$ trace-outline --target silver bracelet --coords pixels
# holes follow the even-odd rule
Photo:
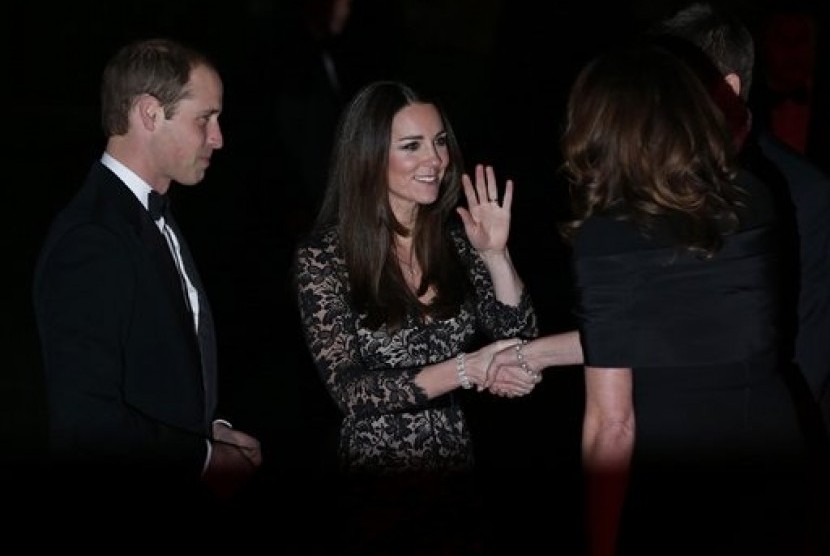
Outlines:
[[[463,389],[468,389],[472,388],[472,384],[469,378],[466,373],[465,368],[465,358],[466,354],[463,352],[456,355],[456,368],[457,372],[458,380],[460,384]]]
[[[520,366],[524,372],[528,374],[534,379],[540,379],[541,377],[538,371],[531,370],[525,359],[524,354],[522,350],[523,346],[527,343],[527,340],[523,339],[515,345],[516,356]]]

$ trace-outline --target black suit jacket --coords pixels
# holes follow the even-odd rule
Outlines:
[[[788,345],[789,354],[800,369],[812,395],[819,403],[826,430],[830,430],[830,177],[801,154],[797,152],[765,130],[755,127],[746,151],[754,149],[753,163],[761,176],[780,191],[780,204],[794,234],[790,243],[787,262],[789,266],[788,302],[792,315]]]
[[[759,137],[759,144],[765,155],[771,159],[785,176],[795,206],[797,227],[800,240],[800,287],[798,305],[799,320],[795,346],[795,358],[805,376],[813,393],[819,401],[826,425],[830,430],[830,177],[804,157],[766,132]]]
[[[200,292],[200,329],[197,335],[183,295],[180,279],[164,237],[141,203],[117,176],[97,161],[77,194],[55,220],[44,243],[35,269],[33,298],[44,366],[49,426],[49,455],[62,467],[92,469],[96,479],[112,471],[118,481],[128,473],[142,477],[164,478],[189,479],[195,485],[205,462],[216,398],[216,356],[212,317],[195,266],[188,273]],[[187,250],[182,234],[176,230],[182,249]]]

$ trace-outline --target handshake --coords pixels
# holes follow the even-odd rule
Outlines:
[[[474,385],[479,392],[486,390],[495,395],[512,398],[529,394],[542,379],[541,367],[533,365],[525,352],[525,348],[528,344],[525,339],[514,338],[496,341],[474,352],[468,353],[461,353],[456,356],[456,373],[460,386],[465,389],[471,389]]]

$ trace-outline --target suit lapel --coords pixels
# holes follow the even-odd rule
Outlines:
[[[217,400],[217,373],[216,342],[212,315],[202,282],[193,257],[188,245],[173,216],[171,215],[168,224],[176,235],[179,244],[180,252],[184,266],[190,280],[197,290],[199,298],[199,321],[198,332],[205,390],[207,415],[212,416],[215,409]]]

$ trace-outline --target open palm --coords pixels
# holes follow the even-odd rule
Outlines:
[[[501,251],[505,249],[509,235],[513,189],[513,180],[507,180],[502,201],[498,202],[498,186],[492,166],[485,166],[480,164],[475,166],[475,186],[467,173],[462,176],[462,183],[468,207],[458,207],[457,211],[461,218],[467,235],[473,247],[479,251]]]

